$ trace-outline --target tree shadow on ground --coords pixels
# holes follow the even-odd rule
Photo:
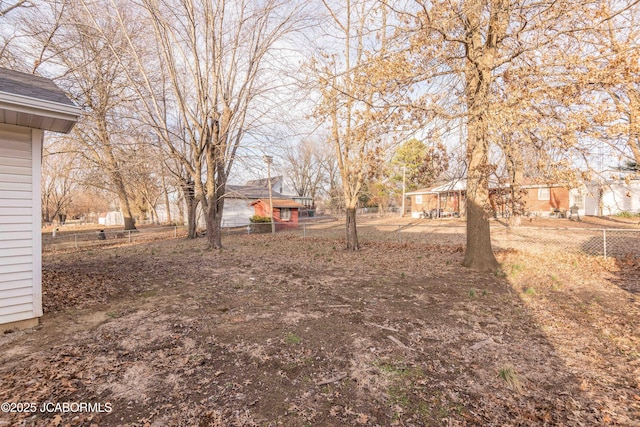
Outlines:
[[[640,335],[637,322],[640,317],[640,300],[635,293],[638,271],[620,267],[619,262],[612,258],[607,261],[600,257],[571,253],[561,253],[551,257],[544,254],[512,251],[501,255],[504,268],[510,281],[526,306],[529,313],[550,342],[569,371],[574,372],[583,395],[599,408],[602,418],[599,423],[618,423],[624,425],[635,425],[640,416],[639,392],[640,384],[640,355],[637,351]]]
[[[607,282],[617,286],[621,289],[636,294],[640,294],[640,232],[633,232],[610,230],[605,233],[600,233],[596,236],[591,237],[583,242],[580,248],[582,253],[593,256],[606,258],[609,262],[609,267],[611,271],[616,273]]]

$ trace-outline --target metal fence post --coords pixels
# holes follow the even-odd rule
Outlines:
[[[78,234],[74,234],[74,240],[76,250],[78,248],[77,235]]]
[[[603,229],[603,246],[604,258],[606,261],[607,257],[607,246],[606,233],[606,229]]]
[[[128,230],[128,243],[131,243],[131,230]]]
[[[174,238],[177,238],[177,226],[174,226]]]

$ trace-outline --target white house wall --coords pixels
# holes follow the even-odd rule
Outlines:
[[[225,199],[222,222],[222,227],[234,227],[245,226],[250,223],[249,218],[255,214],[253,206],[248,206],[249,201],[246,199],[238,199],[228,198]]]
[[[640,184],[631,182],[629,185],[621,184],[611,184],[604,194],[603,201],[603,213],[606,215],[614,215],[621,212],[637,213],[640,212]]]
[[[623,212],[636,213],[640,213],[640,182],[634,180],[628,184],[622,182],[611,182],[602,186],[602,215],[615,215]],[[597,183],[588,185],[589,193],[585,199],[586,215],[598,215],[598,194],[599,192]]]
[[[107,213],[104,221],[104,225],[109,226],[111,226],[124,225],[124,221],[122,213],[118,211],[112,211]]]
[[[239,227],[249,225],[249,218],[255,214],[253,207],[248,205],[251,200],[239,198],[226,198],[224,202],[223,215],[221,226],[225,228]],[[198,206],[196,214],[197,216],[196,223],[198,228],[206,229],[206,222],[204,212],[200,203]]]
[[[587,189],[585,197],[585,215],[599,216],[598,199],[598,187],[592,184],[588,184],[586,187]]]
[[[43,131],[8,125],[0,125],[0,324],[29,319],[42,316],[41,265],[41,225],[40,174],[41,152]]]

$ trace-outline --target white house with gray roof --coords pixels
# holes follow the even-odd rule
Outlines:
[[[41,209],[41,166],[44,131],[69,133],[80,115],[80,109],[49,79],[0,68],[0,331],[15,328],[35,326],[43,312],[42,304]]]

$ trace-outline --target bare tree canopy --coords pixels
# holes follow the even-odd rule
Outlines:
[[[407,168],[410,186],[427,186],[447,168],[466,180],[467,242],[464,265],[479,270],[495,270],[498,265],[491,246],[489,220],[493,213],[489,185],[490,176],[509,187],[510,211],[517,216],[526,209],[517,199],[524,181],[554,181],[569,187],[588,177],[596,153],[609,156],[612,168],[640,163],[640,95],[639,4],[637,0],[569,1],[520,0],[400,1],[361,0],[301,2],[281,0],[95,0],[35,2],[0,0],[0,17],[18,30],[2,32],[1,63],[56,77],[86,111],[74,135],[94,185],[106,187],[116,196],[131,229],[136,215],[151,215],[162,194],[168,207],[166,174],[172,174],[187,204],[191,238],[196,236],[196,208],[203,208],[210,248],[221,248],[221,225],[226,187],[241,156],[257,157],[307,137],[322,141],[322,149],[304,141],[298,148],[282,155],[291,169],[286,172],[298,195],[315,198],[323,181],[331,188],[326,193],[346,210],[346,247],[357,250],[356,208],[365,189],[381,204],[390,204],[398,174],[388,166]],[[321,136],[294,132],[280,113],[294,104]],[[425,154],[419,144],[392,159],[398,142],[415,138],[428,144]],[[290,88],[293,81],[305,87],[297,94]],[[303,54],[299,40],[306,40]]]
[[[125,51],[136,60],[129,69],[129,81],[143,101],[142,121],[151,127],[168,153],[179,161],[181,169],[188,173],[185,183],[195,200],[204,208],[207,228],[207,237],[212,248],[221,248],[221,225],[226,184],[242,142],[264,113],[259,102],[277,85],[277,76],[274,72],[271,52],[286,35],[295,30],[300,8],[280,0],[257,2],[243,0],[225,1],[176,0],[172,1],[142,1],[139,10],[139,19],[151,29],[151,38],[137,38],[135,34],[126,35],[127,47],[122,49],[113,42],[110,47],[122,64]],[[126,11],[133,6],[129,4],[115,9],[122,28],[126,28]],[[145,58],[152,51],[158,59],[150,63]],[[101,19],[94,15],[93,24],[99,27]]]

